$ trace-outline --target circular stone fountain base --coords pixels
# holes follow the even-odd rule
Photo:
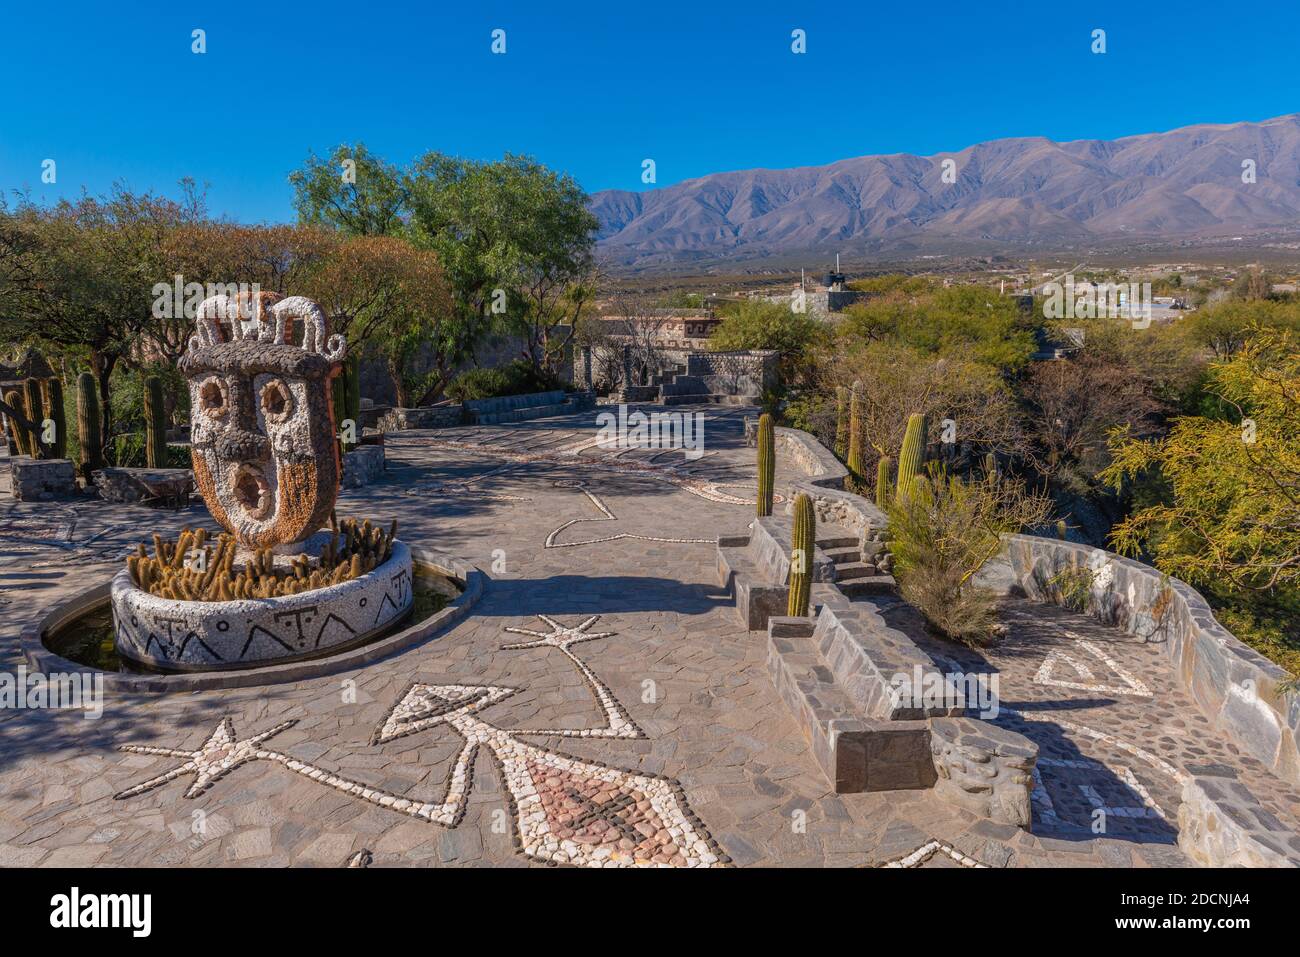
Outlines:
[[[384,660],[439,637],[470,614],[484,590],[488,575],[477,567],[440,552],[422,547],[413,547],[417,587],[415,618],[408,623],[394,622],[386,635],[382,633],[372,640],[316,657],[246,668],[167,673],[148,668],[138,672],[83,660],[80,654],[65,658],[68,637],[80,632],[86,622],[99,618],[111,622],[110,581],[104,581],[49,606],[20,634],[20,648],[27,668],[50,676],[88,675],[111,691],[129,693],[186,693],[211,689],[265,686],[354,671]],[[430,576],[452,586],[451,602],[428,616],[420,617],[420,584]],[[112,648],[111,623],[106,638]]]
[[[412,603],[412,554],[404,543],[396,541],[388,560],[363,576],[335,585],[285,597],[214,602],[182,601],[154,595],[138,587],[126,568],[114,577],[110,589],[115,627],[115,645],[119,655],[142,665],[170,671],[206,671],[252,668],[316,657],[363,642],[406,613]]]

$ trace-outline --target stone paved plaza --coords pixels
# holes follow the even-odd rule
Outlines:
[[[1229,766],[1283,823],[1300,817],[1300,800],[1214,730],[1180,689],[1161,649],[1055,607],[1010,600],[1003,610],[1010,636],[982,655],[935,643],[926,650],[958,667],[997,670],[1004,711],[997,719],[1040,745],[1032,833],[983,820],[936,799],[930,790],[835,795],[768,677],[764,634],[744,630],[731,597],[717,584],[716,539],[744,533],[753,516],[754,450],[745,446],[742,409],[708,412],[704,457],[686,462],[679,451],[597,449],[594,413],[506,425],[389,433],[384,480],[341,495],[338,513],[399,522],[399,537],[481,567],[492,579],[466,619],[429,642],[357,671],[272,686],[163,695],[109,692],[100,720],[58,711],[0,711],[0,865],[302,865],[340,867],[364,856],[375,866],[532,865],[559,861],[551,849],[521,841],[516,821],[559,807],[588,863],[600,863],[613,847],[660,839],[666,865],[1149,866],[1187,864],[1176,843],[1181,778],[1198,765]],[[0,670],[18,668],[17,635],[51,602],[109,579],[141,538],[207,521],[201,503],[181,512],[97,502],[14,503],[0,490]],[[517,778],[541,768],[547,785],[523,798]],[[803,474],[778,460],[778,495]],[[872,598],[887,616],[908,613],[893,597]],[[1100,807],[1110,821],[1103,836],[1089,827]]]

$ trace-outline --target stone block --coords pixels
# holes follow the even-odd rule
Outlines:
[[[75,495],[77,491],[75,467],[70,459],[47,459],[37,460],[27,456],[10,457],[11,487],[13,497],[20,501],[47,501],[55,498]]]
[[[1033,771],[1038,752],[1038,746],[1021,734],[987,723],[965,718],[937,718],[931,721],[930,747],[937,777],[935,791],[937,797],[986,819],[1028,830],[1032,822],[1031,794],[1033,787]]]
[[[180,506],[186,503],[195,487],[193,472],[188,469],[160,469],[112,467],[93,472],[92,478],[101,498],[108,502],[125,503],[140,502],[159,505]]]
[[[368,445],[357,448],[343,455],[342,487],[351,489],[362,487],[380,479],[383,475],[385,458],[383,446]]]

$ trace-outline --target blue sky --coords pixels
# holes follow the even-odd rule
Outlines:
[[[133,189],[172,192],[183,175],[207,184],[212,211],[250,222],[293,219],[287,176],[308,154],[357,140],[397,163],[432,149],[483,159],[520,151],[573,174],[586,189],[641,189],[642,159],[655,159],[659,186],[720,170],[813,165],[869,153],[933,153],[999,137],[1108,138],[1205,122],[1257,120],[1300,110],[1295,63],[1300,31],[1294,3],[1213,4],[1199,0],[1165,4],[1076,2],[831,4],[798,2],[696,3],[394,3],[323,0],[309,5],[225,3],[10,3],[0,38],[0,189],[29,188],[37,199],[101,192],[120,179]],[[1094,28],[1106,29],[1107,53],[1089,52]],[[491,31],[506,30],[506,55],[491,54]],[[191,53],[191,30],[206,30],[207,53]],[[807,53],[791,53],[791,30],[806,30]],[[57,184],[41,183],[42,160],[57,162]]]

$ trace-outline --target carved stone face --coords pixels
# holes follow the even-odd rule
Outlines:
[[[328,336],[324,314],[314,302],[298,296],[281,301],[275,294],[263,293],[242,301],[216,295],[199,307],[198,332],[178,364],[190,387],[192,457],[197,487],[215,520],[235,536],[240,545],[257,548],[302,542],[325,524],[336,501],[340,470],[331,397],[331,378],[338,373],[346,346],[341,336]]]

